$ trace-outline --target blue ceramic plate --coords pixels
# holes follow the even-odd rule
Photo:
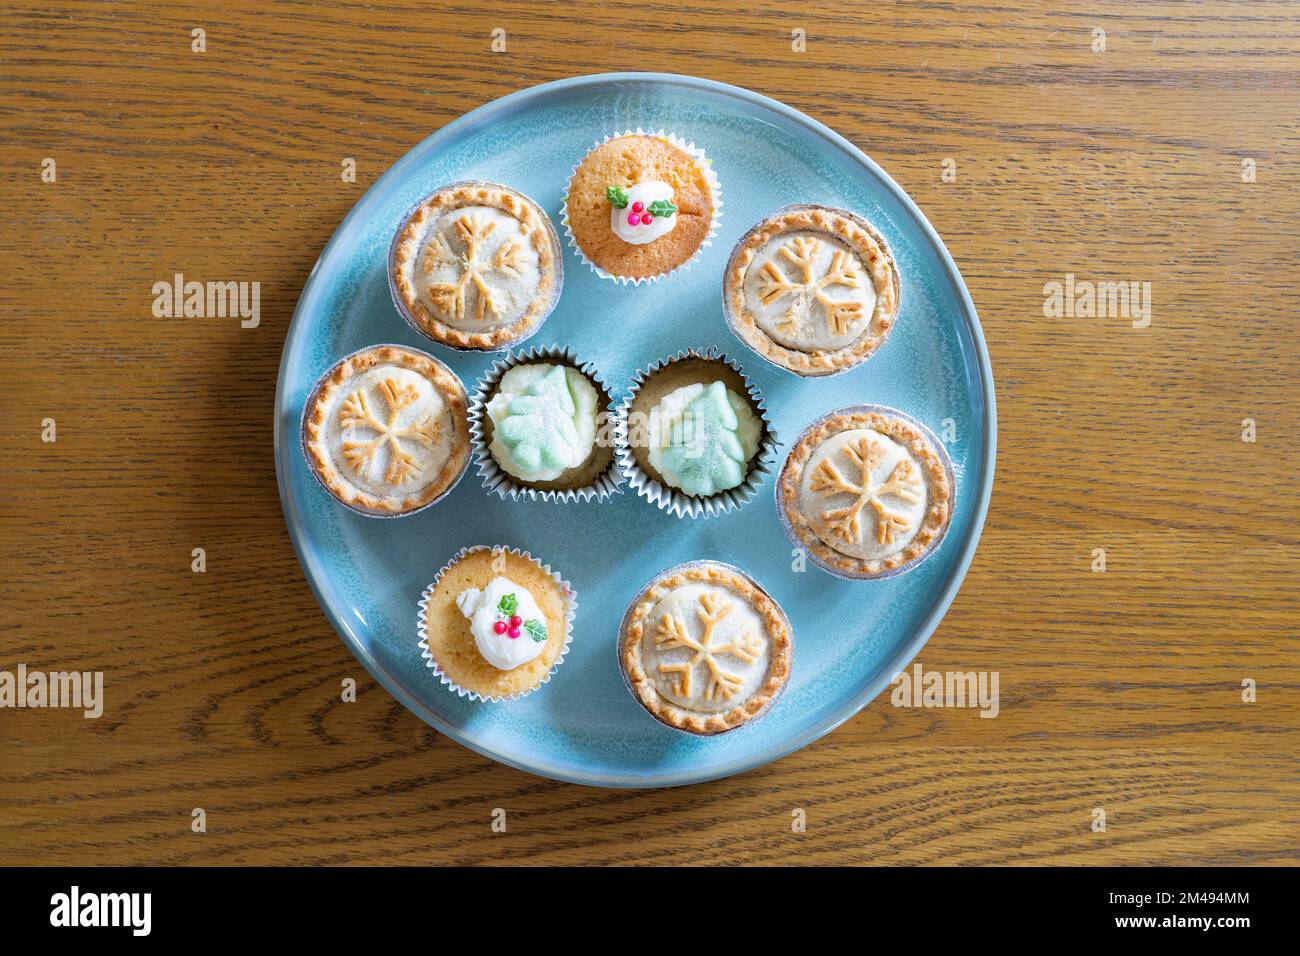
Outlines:
[[[976,313],[959,273],[933,228],[898,185],[858,149],[825,126],[769,98],[711,81],[663,74],[613,74],[572,79],[520,91],[475,110],[424,140],[375,183],[338,228],[306,283],[284,345],[276,402],[276,463],[286,521],[308,581],[344,642],[378,681],[409,709],[458,742],[505,763],[548,777],[601,786],[671,786],[725,777],[772,761],[826,734],[871,701],[918,652],[951,603],[976,547],[992,485],[996,425],[991,369]],[[623,389],[635,370],[686,347],[717,347],[740,363],[764,393],[777,432],[788,444],[809,422],[839,405],[874,403],[903,409],[945,437],[957,480],[954,521],[938,552],[910,573],[874,583],[837,580],[812,566],[797,572],[768,487],[736,513],[706,520],[679,520],[628,492],[602,504],[517,503],[486,494],[473,467],[448,498],[421,513],[397,520],[370,519],[338,506],[311,477],[298,445],[301,408],[315,380],[341,356],[371,344],[396,341],[431,351],[452,367],[470,390],[494,357],[453,352],[425,341],[410,329],[392,305],[385,273],[386,254],[395,226],[410,205],[442,184],[471,178],[502,182],[536,199],[557,224],[563,191],[575,161],[603,135],[637,127],[669,129],[706,149],[720,178],[724,203],[718,236],[693,267],[652,284],[632,288],[599,278],[566,247],[562,300],[530,345],[565,344],[596,365],[612,389]],[[721,274],[733,245],[758,218],[795,201],[845,207],[869,217],[891,246],[902,277],[901,317],[883,349],[857,369],[828,380],[803,380],[765,363],[729,333],[721,309]],[[712,740],[678,733],[656,723],[627,692],[616,664],[616,630],[629,601],[653,574],[671,565],[705,557],[744,567],[781,603],[795,626],[795,655],[791,683],[769,715]],[[494,706],[462,700],[438,685],[417,648],[417,604],[421,591],[459,548],[502,543],[528,550],[570,580],[580,602],[571,651],[549,684],[520,702]]]

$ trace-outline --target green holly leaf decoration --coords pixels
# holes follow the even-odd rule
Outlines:
[[[517,596],[512,592],[503,595],[498,605],[498,612],[507,617],[513,615],[517,608]]]
[[[623,209],[628,205],[629,201],[628,193],[623,189],[616,185],[611,185],[607,187],[606,197],[615,208]]]
[[[648,210],[652,215],[658,218],[665,218],[673,216],[677,212],[677,208],[670,200],[656,200],[649,205]]]
[[[535,619],[531,619],[524,622],[524,627],[535,642],[541,643],[546,641],[548,636],[546,624],[543,621]]]

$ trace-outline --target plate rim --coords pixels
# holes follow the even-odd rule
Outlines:
[[[306,279],[285,334],[277,375],[273,428],[275,469],[281,508],[299,566],[317,602],[343,643],[377,682],[404,707],[449,738],[475,752],[526,773],[573,784],[614,789],[652,789],[688,785],[726,778],[765,766],[815,742],[857,715],[892,682],[893,676],[918,655],[948,611],[969,570],[985,524],[995,472],[997,419],[993,372],[974,301],[946,245],[914,200],[886,171],[850,141],[821,122],[773,98],[739,86],[683,74],[652,72],[614,72],[571,77],[526,87],[480,105],[429,134],[390,166],[366,191],[334,230]],[[645,84],[673,86],[730,98],[771,111],[839,149],[877,178],[914,220],[937,255],[969,331],[977,360],[984,411],[982,430],[984,465],[978,480],[974,513],[952,570],[928,612],[906,642],[868,686],[820,723],[764,749],[716,766],[646,778],[632,774],[574,773],[505,756],[471,739],[402,689],[322,596],[316,576],[325,572],[305,552],[302,537],[302,519],[289,488],[289,454],[282,427],[286,410],[285,374],[289,359],[288,346],[312,299],[321,262],[392,181],[402,179],[409,167],[444,143],[504,112],[514,112],[558,94],[617,84]]]

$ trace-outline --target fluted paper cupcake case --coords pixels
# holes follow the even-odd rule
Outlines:
[[[701,566],[721,566],[742,576],[771,601],[784,620],[790,635],[790,648],[792,660],[794,651],[793,629],[788,616],[778,601],[751,575],[742,569],[728,563],[716,560],[691,560],[667,568],[650,578],[629,603],[621,620],[615,644],[616,664],[625,688],[644,710],[645,706],[633,687],[626,670],[623,658],[623,648],[631,618],[636,608],[646,599],[646,595],[656,583],[672,574]],[[784,694],[789,682],[788,677],[764,708],[743,723],[720,731],[704,733],[659,722],[664,726],[679,733],[695,736],[715,738],[749,726],[766,715]]]
[[[724,318],[728,328],[738,340],[768,364],[785,372],[802,378],[825,379],[854,370],[880,351],[885,343],[883,339],[876,349],[853,362],[827,372],[816,372],[793,369],[773,359],[754,346],[739,327],[727,286],[737,255],[754,233],[768,225],[771,221],[787,213],[804,210],[822,210],[850,218],[871,235],[881,248],[892,266],[895,296],[894,325],[901,310],[901,281],[896,261],[887,240],[872,223],[860,214],[841,208],[809,203],[798,203],[782,207],[766,215],[740,237],[734,245],[722,274],[722,301]]]
[[[567,365],[576,368],[594,382],[610,399],[603,409],[606,415],[605,424],[598,423],[597,442],[603,433],[610,434],[616,408],[612,393],[591,363],[581,360],[568,347],[552,346],[536,346],[524,352],[512,352],[495,362],[482,378],[470,400],[469,416],[470,432],[478,471],[485,489],[507,499],[569,502],[574,501],[605,500],[619,492],[623,479],[616,452],[611,458],[610,465],[591,485],[576,489],[544,490],[529,487],[501,468],[491,453],[484,429],[488,419],[487,406],[505,373],[517,365],[538,362]]]
[[[784,460],[774,480],[775,509],[784,532],[794,546],[804,552],[808,560],[823,571],[839,579],[854,581],[883,580],[909,572],[923,563],[938,550],[952,523],[951,517],[944,525],[937,539],[926,551],[906,564],[873,574],[850,574],[830,564],[808,549],[795,531],[782,499],[782,478],[786,465]],[[864,412],[888,415],[902,420],[913,426],[925,436],[942,462],[952,492],[949,505],[950,512],[955,509],[957,485],[955,470],[947,448],[929,428],[912,416],[891,407],[873,404],[855,404],[835,409],[817,418],[806,426],[795,439],[790,449],[797,448],[803,437],[833,417]]]
[[[773,469],[780,443],[769,417],[761,393],[745,373],[742,367],[717,349],[711,348],[702,351],[689,349],[655,362],[649,368],[635,372],[630,391],[620,407],[614,423],[614,434],[619,462],[630,488],[663,510],[678,517],[707,518],[735,511],[755,496],[764,476]],[[649,476],[634,459],[629,436],[629,418],[632,406],[640,389],[650,377],[673,363],[686,359],[695,359],[720,362],[739,374],[746,387],[746,392],[759,415],[763,428],[759,447],[750,462],[747,474],[740,485],[707,497],[695,497],[669,487]]]
[[[553,223],[541,205],[520,190],[503,184],[482,180],[464,180],[441,185],[425,194],[408,208],[401,218],[390,241],[386,265],[388,286],[394,307],[408,325],[422,337],[452,351],[470,354],[489,354],[517,347],[539,332],[556,307],[562,294],[564,278],[562,246]],[[435,337],[413,316],[397,285],[394,270],[400,240],[410,220],[427,200],[439,192],[461,186],[485,186],[507,190],[520,196],[532,206],[547,232],[552,248],[555,267],[555,281],[545,314],[526,332],[513,341],[494,348],[468,348],[450,344]]]
[[[561,209],[561,220],[568,243],[580,259],[599,277],[613,280],[621,284],[639,285],[656,282],[676,271],[688,269],[698,260],[704,249],[711,245],[716,233],[723,203],[718,177],[703,149],[665,130],[647,131],[639,128],[610,134],[595,143],[573,167],[563,198]],[[586,256],[573,235],[568,213],[568,200],[573,178],[582,162],[590,152],[613,139],[632,135],[658,137],[689,154],[704,174],[708,182],[711,195],[712,211],[709,231],[699,246],[687,260],[671,269],[657,275],[648,277],[629,277],[616,275],[596,265]]]
[[[440,684],[462,697],[467,697],[471,700],[497,703],[518,700],[532,693],[549,682],[565,659],[571,645],[573,624],[578,603],[571,585],[549,566],[539,561],[528,552],[514,548],[494,547],[483,545],[462,548],[437,572],[431,584],[423,590],[419,604],[417,632],[419,636],[418,643],[427,666],[438,677]],[[428,602],[442,577],[450,568],[469,554],[476,552],[499,550],[519,556],[535,564],[561,586],[568,598],[568,607],[565,622],[565,643],[559,655],[549,671],[537,685],[525,691],[510,695],[489,697],[462,687],[450,680],[438,665],[432,654],[428,643],[427,624],[425,616]]]

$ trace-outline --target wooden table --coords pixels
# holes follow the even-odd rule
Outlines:
[[[686,5],[478,3],[228,3],[196,17],[163,3],[97,5],[52,0],[0,13],[0,100],[4,282],[0,297],[0,427],[7,455],[0,505],[0,668],[104,670],[107,706],[98,721],[69,710],[0,710],[0,863],[1299,863],[1297,460],[1297,281],[1299,14],[1294,5],[884,2],[869,4],[720,0]],[[533,778],[461,749],[407,712],[368,677],[330,628],[304,581],[284,527],[273,469],[271,410],[281,346],[297,297],[326,239],[368,186],[421,138],[469,109],[514,90],[577,73],[628,69],[691,73],[753,88],[825,121],[870,153],[914,196],[948,243],[979,308],[995,369],[1000,417],[997,483],[983,540],[961,594],[921,657],[927,669],[999,671],[1002,702],[997,720],[959,709],[897,709],[883,696],[829,737],[762,770],[667,793],[599,791]],[[152,286],[175,275],[261,282],[261,321],[154,316]],[[1150,283],[1152,319],[1044,315],[1049,283],[1077,280]],[[340,702],[340,682],[357,679],[358,702]],[[491,831],[494,808],[508,811],[506,833]],[[193,548],[205,549],[206,572],[192,572]],[[192,832],[193,809],[206,811],[206,833]]]

